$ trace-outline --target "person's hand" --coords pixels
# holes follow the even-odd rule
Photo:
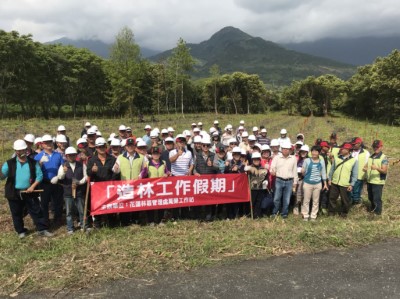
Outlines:
[[[297,184],[293,184],[292,191],[294,194],[296,191]]]
[[[68,170],[67,164],[66,162],[63,166],[63,170],[65,174]]]
[[[95,162],[92,168],[92,172],[97,173],[98,169],[98,167],[96,163]]]
[[[229,166],[229,161],[226,161],[225,164],[225,166]]]
[[[332,182],[331,180],[328,180],[328,186],[331,186]]]
[[[183,149],[184,148],[180,147],[178,149],[178,155],[181,156],[184,152],[183,153]]]
[[[366,172],[367,172],[368,168],[366,164],[363,168],[363,171]]]
[[[30,186],[26,191],[26,193],[32,193],[34,191],[34,187],[32,186]]]
[[[348,192],[351,192],[353,189],[352,185],[351,187],[350,185],[347,189]]]
[[[236,172],[237,170],[238,172],[238,167],[235,165],[232,169],[232,171]]]
[[[198,173],[195,173],[195,176],[202,176]]]
[[[329,189],[327,183],[325,183],[323,189],[324,190],[328,190]]]
[[[378,170],[379,169],[377,165],[373,164],[371,166],[372,171],[373,170]]]

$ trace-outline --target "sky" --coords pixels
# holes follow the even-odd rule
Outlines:
[[[181,36],[187,43],[197,43],[209,39],[211,35],[226,26],[234,26],[251,35],[261,37],[267,40],[280,43],[311,41],[332,37],[398,36],[400,25],[400,1],[394,0],[263,0],[111,0],[0,0],[0,29],[7,31],[15,30],[22,34],[32,34],[34,40],[41,42],[52,41],[62,37],[77,39],[98,39],[111,43],[120,29],[127,25],[134,33],[136,42],[141,46],[157,50],[164,50],[174,47]]]

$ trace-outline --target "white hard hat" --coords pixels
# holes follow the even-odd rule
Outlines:
[[[168,132],[174,132],[176,131],[172,128],[174,127],[168,127],[167,131],[168,129]]]
[[[232,149],[232,153],[237,153],[241,154],[241,148],[239,147],[235,147]]]
[[[83,138],[79,138],[76,143],[77,143],[77,145],[84,143],[87,143],[87,140]]]
[[[126,131],[131,132],[132,131],[131,127],[126,127]]]
[[[96,134],[96,130],[92,127],[87,130],[87,135],[91,135]]]
[[[289,141],[285,141],[281,144],[281,148],[289,149],[293,147],[292,146],[290,142]]]
[[[254,126],[252,130],[254,133],[254,131],[258,131],[259,130],[258,127]]]
[[[272,139],[270,144],[271,148],[273,146],[279,146],[280,145],[278,139]]]
[[[204,137],[205,136],[209,136],[209,135],[206,131],[202,130],[200,133],[200,136]]]
[[[168,130],[166,129],[162,129],[161,132],[161,134],[168,134]]]
[[[299,145],[303,145],[304,143],[303,142],[299,140],[300,141],[298,141],[294,144]]]
[[[193,122],[191,125],[192,126],[197,126],[197,124]]]
[[[214,137],[218,137],[219,136],[219,132],[217,131],[216,131],[212,133],[213,138]]]
[[[196,136],[193,138],[193,142],[196,143],[201,143],[202,139],[202,137],[200,136]]]
[[[110,136],[110,138],[115,138],[116,134],[115,133],[111,133]]]
[[[68,147],[65,151],[65,155],[76,154],[77,154],[77,150],[73,147]]]
[[[241,136],[242,137],[249,137],[249,135],[247,131],[244,131]]]
[[[256,158],[260,159],[261,158],[261,154],[258,152],[253,152],[251,158],[254,159],[258,159]]]
[[[24,138],[25,141],[27,142],[34,143],[35,139],[35,136],[32,134],[26,134]]]
[[[57,131],[66,131],[66,129],[64,125],[60,125],[59,127],[58,125]]]
[[[67,143],[67,140],[65,135],[59,134],[61,135],[57,135],[56,138],[56,142],[59,143]]]
[[[21,139],[17,140],[16,140],[13,145],[13,149],[16,150],[23,150],[27,149],[27,145],[25,141]]]
[[[219,124],[219,122],[220,121],[216,120],[215,119],[214,124]]]
[[[146,142],[142,140],[139,140],[136,145],[138,147],[143,147],[147,146]]]
[[[123,139],[122,141],[121,139],[120,145],[121,147],[125,147],[126,145],[126,143],[127,139]]]
[[[201,141],[202,144],[211,144],[211,141],[209,136],[204,136]]]
[[[90,122],[86,122],[85,125],[85,127],[90,127],[91,125],[91,123]]]
[[[242,148],[241,151],[241,155],[247,155],[247,151],[246,150]]]
[[[244,123],[244,120],[241,120],[240,123],[240,125],[244,125],[245,121]]]
[[[42,142],[51,141],[53,141],[53,139],[49,134],[45,134],[42,138]]]
[[[157,127],[152,130],[157,133],[158,136],[160,133],[159,127],[158,129]]]
[[[37,137],[36,139],[35,137],[34,143],[35,145],[42,142],[42,137]]]
[[[144,130],[151,130],[152,129],[150,125],[147,124],[144,128]]]
[[[119,127],[119,131],[126,131],[126,126],[124,125],[120,125]]]
[[[100,137],[96,139],[95,142],[95,146],[101,146],[106,144],[107,143],[105,139],[102,137]]]
[[[196,127],[196,128],[193,129],[193,132],[200,132],[201,130],[200,129]]]
[[[261,151],[263,151],[270,150],[270,146],[266,144],[264,144],[263,146],[262,144]]]
[[[158,137],[158,133],[153,130],[150,132],[150,137],[153,138]]]
[[[165,140],[165,142],[175,142],[175,140],[171,137],[167,137]]]
[[[95,130],[97,133],[98,129],[98,126],[94,125],[93,125],[90,127],[94,129],[92,130]]]
[[[218,130],[214,127],[211,127],[209,131],[210,133],[211,134],[217,131]]]
[[[99,131],[97,131],[96,134],[97,137],[101,137],[102,135],[103,134]]]
[[[304,151],[309,152],[309,150],[310,150],[308,145],[303,145],[300,150],[300,151]]]
[[[282,135],[287,134],[287,130],[285,129],[281,129],[280,134]]]
[[[136,138],[136,142],[143,141],[143,139],[139,137],[140,138]]]
[[[227,130],[232,130],[233,128],[231,124],[228,124],[226,127]]]
[[[238,142],[236,138],[231,138],[228,140],[228,144],[235,143],[237,143]]]
[[[248,138],[249,141],[256,141],[256,139],[255,135],[251,134],[253,135],[249,135]]]
[[[121,141],[119,139],[115,138],[114,137],[111,141],[111,144],[109,145],[114,146],[121,146]]]
[[[199,123],[196,125],[201,126],[204,124],[202,122],[197,122]]]
[[[257,142],[256,144],[255,142],[254,147],[258,147],[261,151],[262,145],[258,143]]]
[[[267,129],[263,128],[262,130],[261,128],[261,133],[267,133]]]
[[[244,130],[244,127],[243,126],[239,126],[238,129],[239,130]]]

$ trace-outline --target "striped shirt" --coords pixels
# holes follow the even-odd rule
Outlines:
[[[180,156],[179,156],[175,162],[171,163],[171,172],[173,176],[183,176],[188,175],[189,168],[194,164],[192,154],[189,150],[185,150],[185,152]],[[178,153],[176,149],[174,149],[169,152],[169,158],[173,157],[174,156]]]

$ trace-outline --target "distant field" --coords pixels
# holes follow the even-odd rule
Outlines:
[[[287,221],[264,219],[259,220],[241,219],[233,221],[217,221],[210,223],[200,223],[196,221],[180,221],[161,227],[134,226],[100,230],[87,237],[79,233],[68,237],[65,228],[58,229],[53,239],[44,239],[31,235],[23,241],[19,241],[13,230],[7,203],[3,195],[4,183],[1,183],[0,206],[0,295],[44,289],[53,294],[64,288],[79,288],[110,280],[150,274],[160,271],[183,271],[203,266],[278,255],[320,251],[328,249],[360,246],[381,240],[400,236],[400,207],[398,203],[400,191],[400,165],[390,165],[388,182],[384,190],[384,211],[382,217],[373,219],[366,213],[366,203],[353,208],[348,219],[320,217],[316,223],[305,223],[291,214]],[[258,115],[221,115],[205,114],[180,116],[174,114],[160,116],[158,122],[148,124],[161,129],[172,125],[178,133],[190,128],[190,123],[202,121],[207,131],[217,118],[222,128],[229,123],[236,127],[241,119],[245,120],[247,130],[263,124],[268,130],[270,137],[278,137],[280,128],[286,128],[293,139],[298,132],[304,133],[307,144],[311,145],[318,136],[326,140],[332,131],[338,132],[340,142],[355,136],[362,137],[368,147],[375,138],[382,139],[385,145],[384,152],[395,161],[400,158],[398,143],[400,128],[358,121],[343,117],[309,118],[287,115],[281,112]],[[89,121],[98,126],[104,137],[108,137],[111,132],[117,133],[118,125],[124,124],[132,127],[136,136],[142,136],[145,123],[131,123],[126,119],[102,119],[60,120],[55,119],[47,121],[39,120],[17,121],[0,121],[2,129],[1,134],[2,164],[11,154],[12,142],[28,133],[39,135],[46,133],[54,134],[58,125],[66,125],[68,135],[75,144],[85,121]],[[28,228],[33,229],[32,224],[27,216]]]

